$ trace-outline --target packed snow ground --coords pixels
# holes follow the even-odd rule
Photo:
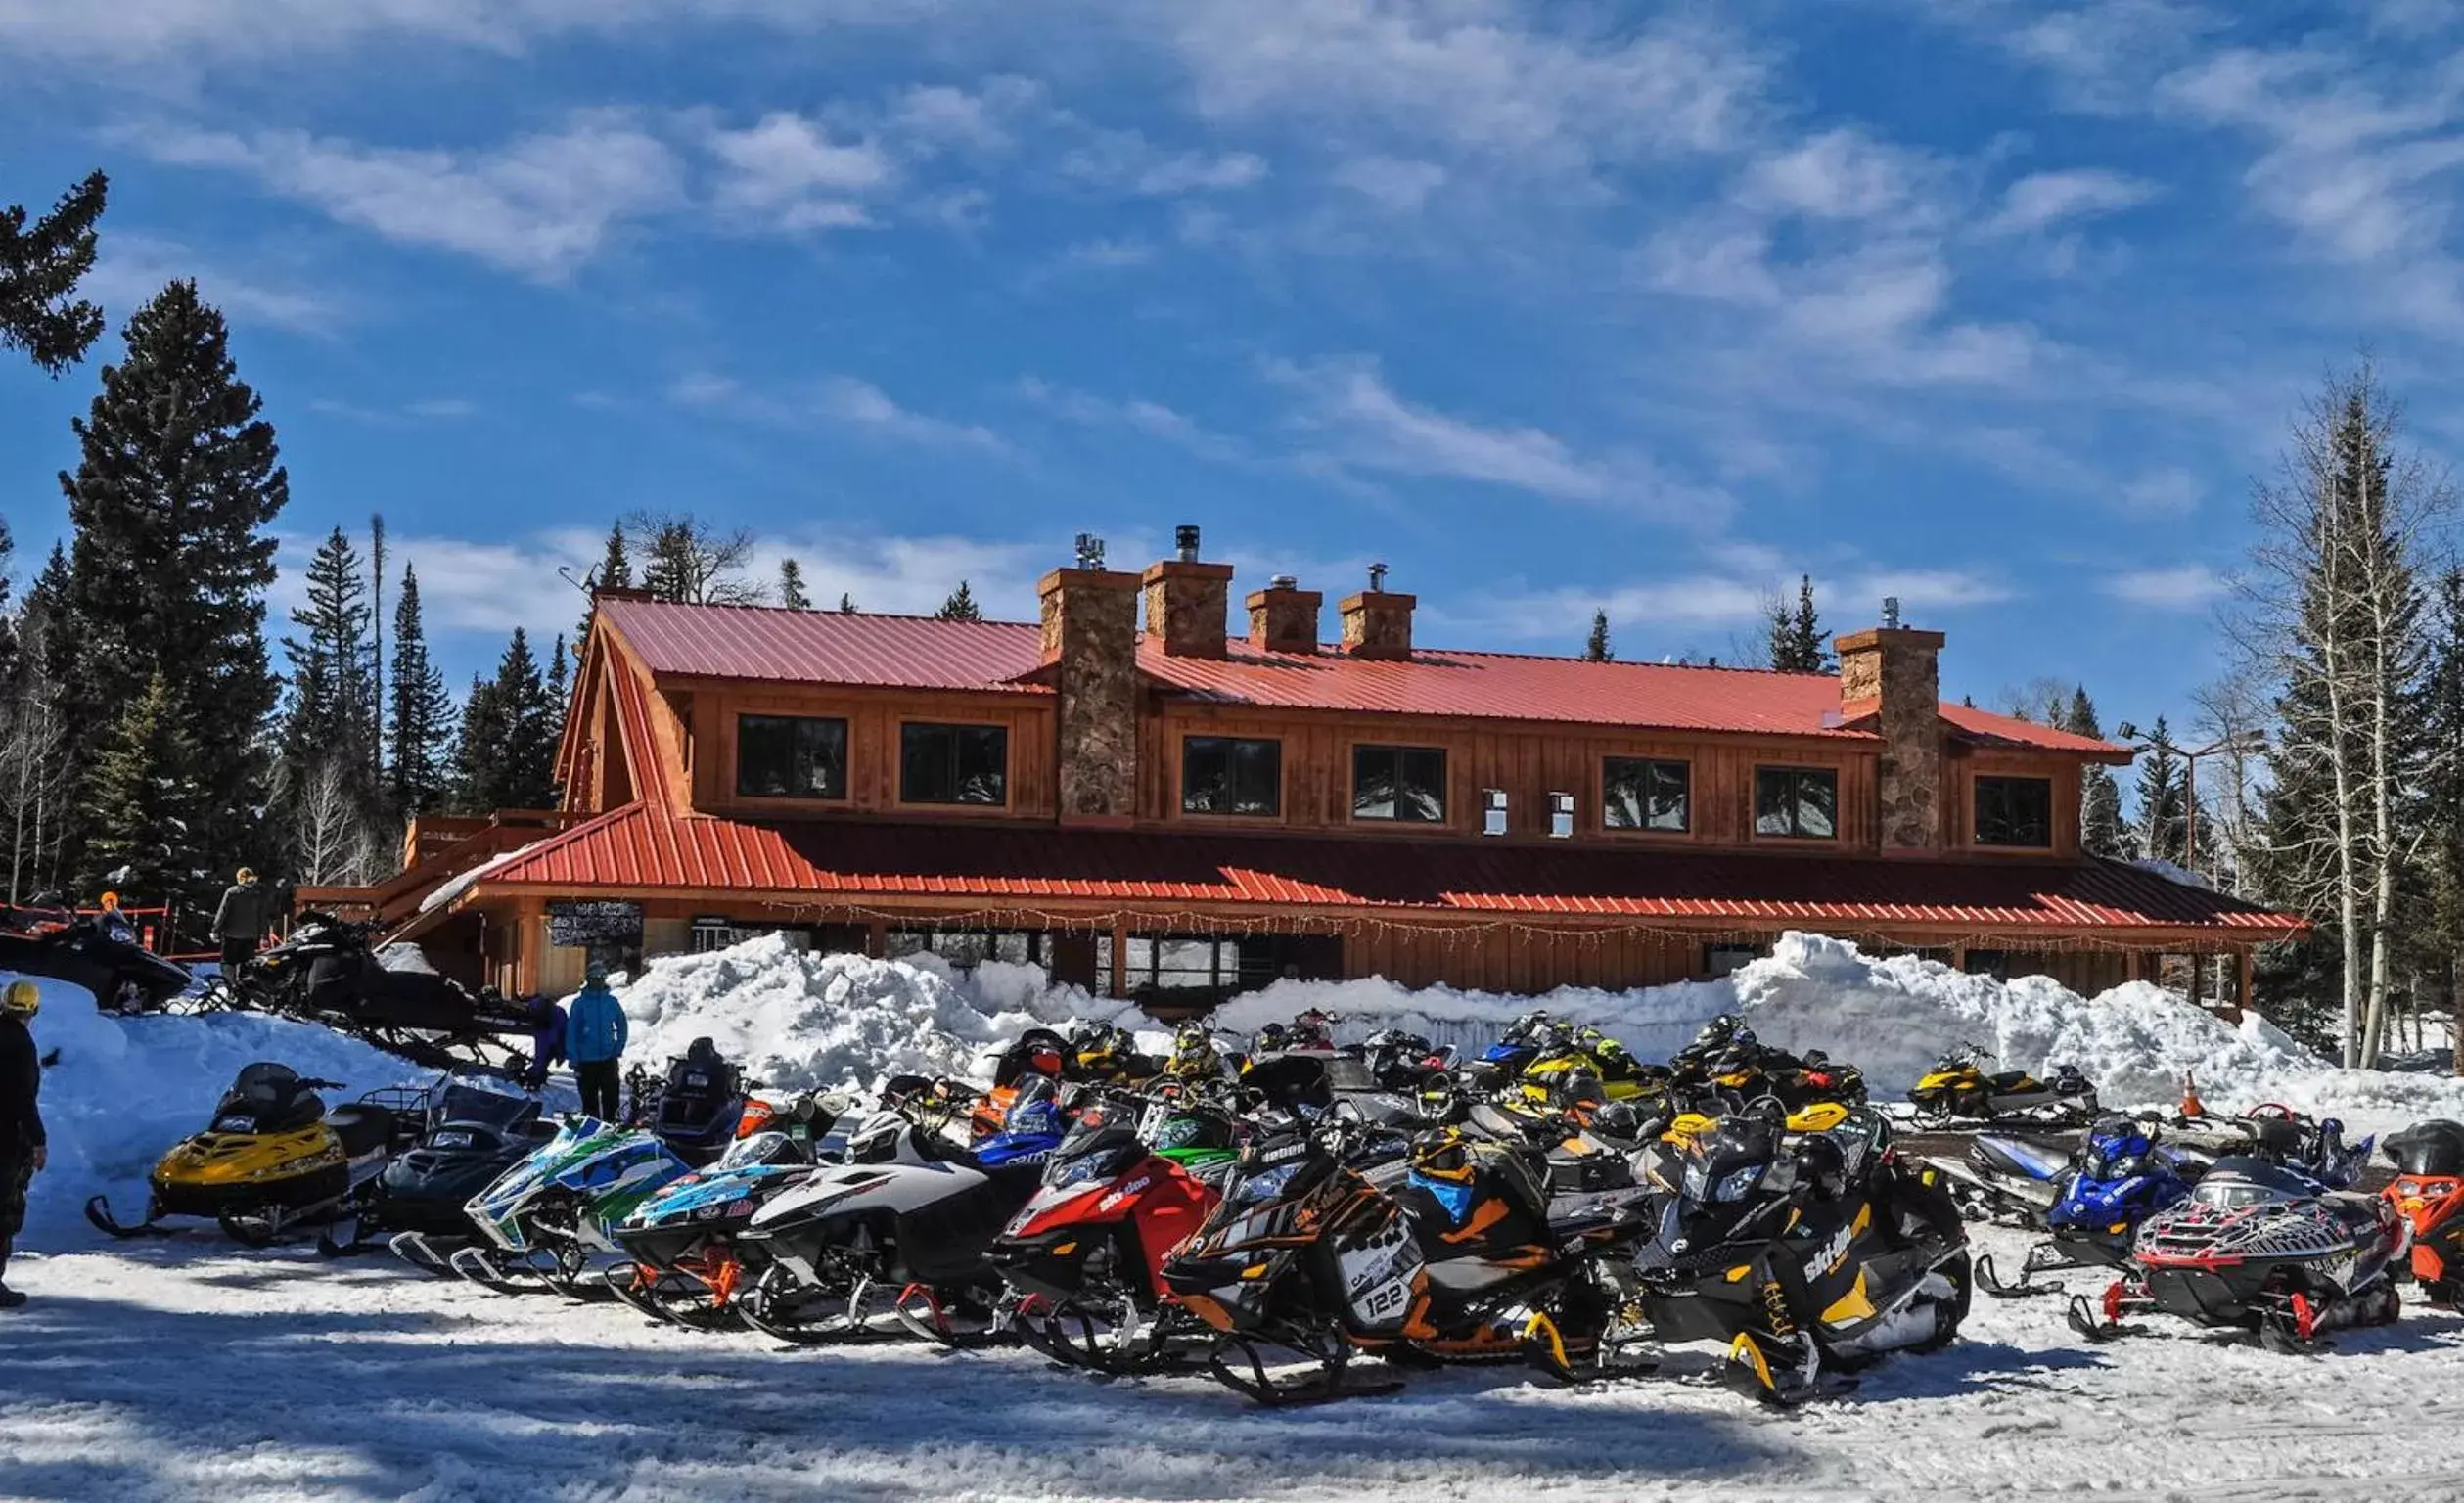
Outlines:
[[[2391,1329],[2339,1335],[2329,1354],[2292,1359],[2169,1332],[2090,1348],[2067,1332],[2055,1300],[1979,1301],[1962,1341],[1939,1355],[1885,1363],[1856,1394],[1782,1416],[1682,1375],[1568,1390],[1506,1368],[1410,1375],[1403,1394],[1269,1414],[1199,1377],[1095,1382],[1018,1351],[961,1354],[911,1344],[818,1350],[658,1327],[621,1307],[494,1296],[375,1258],[329,1264],[300,1250],[256,1254],[182,1241],[31,1257],[17,1278],[34,1301],[0,1322],[0,1497],[34,1498],[801,1499],[949,1503],[980,1499],[1331,1500],[1533,1498],[1716,1500],[2001,1499],[2070,1493],[2111,1500],[2464,1498],[2464,1457],[2447,1440],[2464,1423],[2464,1318],[2415,1310]],[[1701,1373],[1713,1350],[1683,1348],[1670,1367]],[[2021,1239],[1985,1232],[2009,1263]]]

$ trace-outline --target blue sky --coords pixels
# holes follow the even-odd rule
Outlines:
[[[1624,657],[1735,655],[1768,592],[1811,571],[1834,628],[1870,623],[1885,593],[1950,637],[1944,684],[1987,704],[2039,674],[2084,679],[2112,718],[2174,711],[2219,664],[2213,612],[2246,544],[2246,494],[2320,373],[2369,346],[2434,456],[2464,433],[2452,349],[2464,326],[2455,175],[2464,164],[2464,6],[1871,0],[1665,7],[1494,0],[0,0],[0,201],[44,201],[96,164],[115,181],[96,291],[118,318],[170,275],[194,275],[235,324],[237,355],[284,438],[297,539],[381,512],[414,561],[454,673],[491,660],[509,626],[568,627],[581,604],[555,568],[589,565],[610,518],[639,508],[687,508],[800,558],[817,597],[925,611],[964,575],[996,613],[1030,615],[1032,579],[1091,529],[1134,568],[1192,521],[1251,585],[1285,570],[1341,594],[1378,558],[1419,598],[1425,643],[1572,652],[1602,605]],[[94,370],[55,382],[0,365],[0,493],[25,564],[64,524],[55,484]]]

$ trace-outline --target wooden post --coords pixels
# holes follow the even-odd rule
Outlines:
[[[2190,972],[2187,998],[2193,1007],[2204,1006],[2205,984],[2205,964],[2207,957],[2203,952],[2194,951],[2189,954]]]
[[[1110,996],[1118,1000],[1126,996],[1126,950],[1128,937],[1126,918],[1117,918],[1113,926],[1111,966],[1108,979]]]
[[[2254,960],[2251,950],[2246,947],[2238,951],[2237,978],[2237,1004],[2240,1009],[2247,1011],[2255,1005]]]
[[[865,953],[869,958],[880,959],[886,956],[887,920],[871,919],[866,926]]]
[[[1965,973],[1967,969],[1968,948],[1964,943],[1951,946],[1949,964],[1953,970]]]

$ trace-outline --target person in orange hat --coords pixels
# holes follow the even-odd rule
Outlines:
[[[117,891],[105,891],[100,899],[100,910],[95,919],[96,927],[105,937],[123,943],[135,943],[137,938],[134,925],[123,911]]]

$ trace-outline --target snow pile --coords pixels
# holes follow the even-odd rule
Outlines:
[[[2132,858],[2124,864],[2163,879],[2175,885],[2207,890],[2214,890],[2213,884],[2205,877],[2168,860],[2155,857]]]
[[[342,1081],[343,1090],[320,1092],[332,1104],[371,1089],[432,1078],[399,1059],[315,1025],[245,1013],[124,1018],[101,1013],[89,991],[55,979],[36,978],[44,1000],[32,1026],[38,1052],[58,1058],[43,1075],[41,1109],[49,1141],[49,1167],[34,1179],[28,1218],[40,1225],[72,1222],[88,1197],[106,1193],[125,1220],[144,1215],[147,1174],[174,1143],[206,1127],[214,1106],[242,1068],[262,1061],[285,1063],[302,1076]]]
[[[968,978],[930,954],[897,961],[800,952],[775,934],[717,951],[654,959],[640,978],[614,983],[634,1029],[627,1055],[658,1068],[703,1036],[769,1090],[872,1089],[888,1074],[912,1073],[982,1079],[989,1073],[990,1055],[1030,1027],[1096,1018],[1150,1032],[1156,1025],[1127,1004],[1095,999],[1077,988],[1052,986],[1041,969],[987,962]]]

